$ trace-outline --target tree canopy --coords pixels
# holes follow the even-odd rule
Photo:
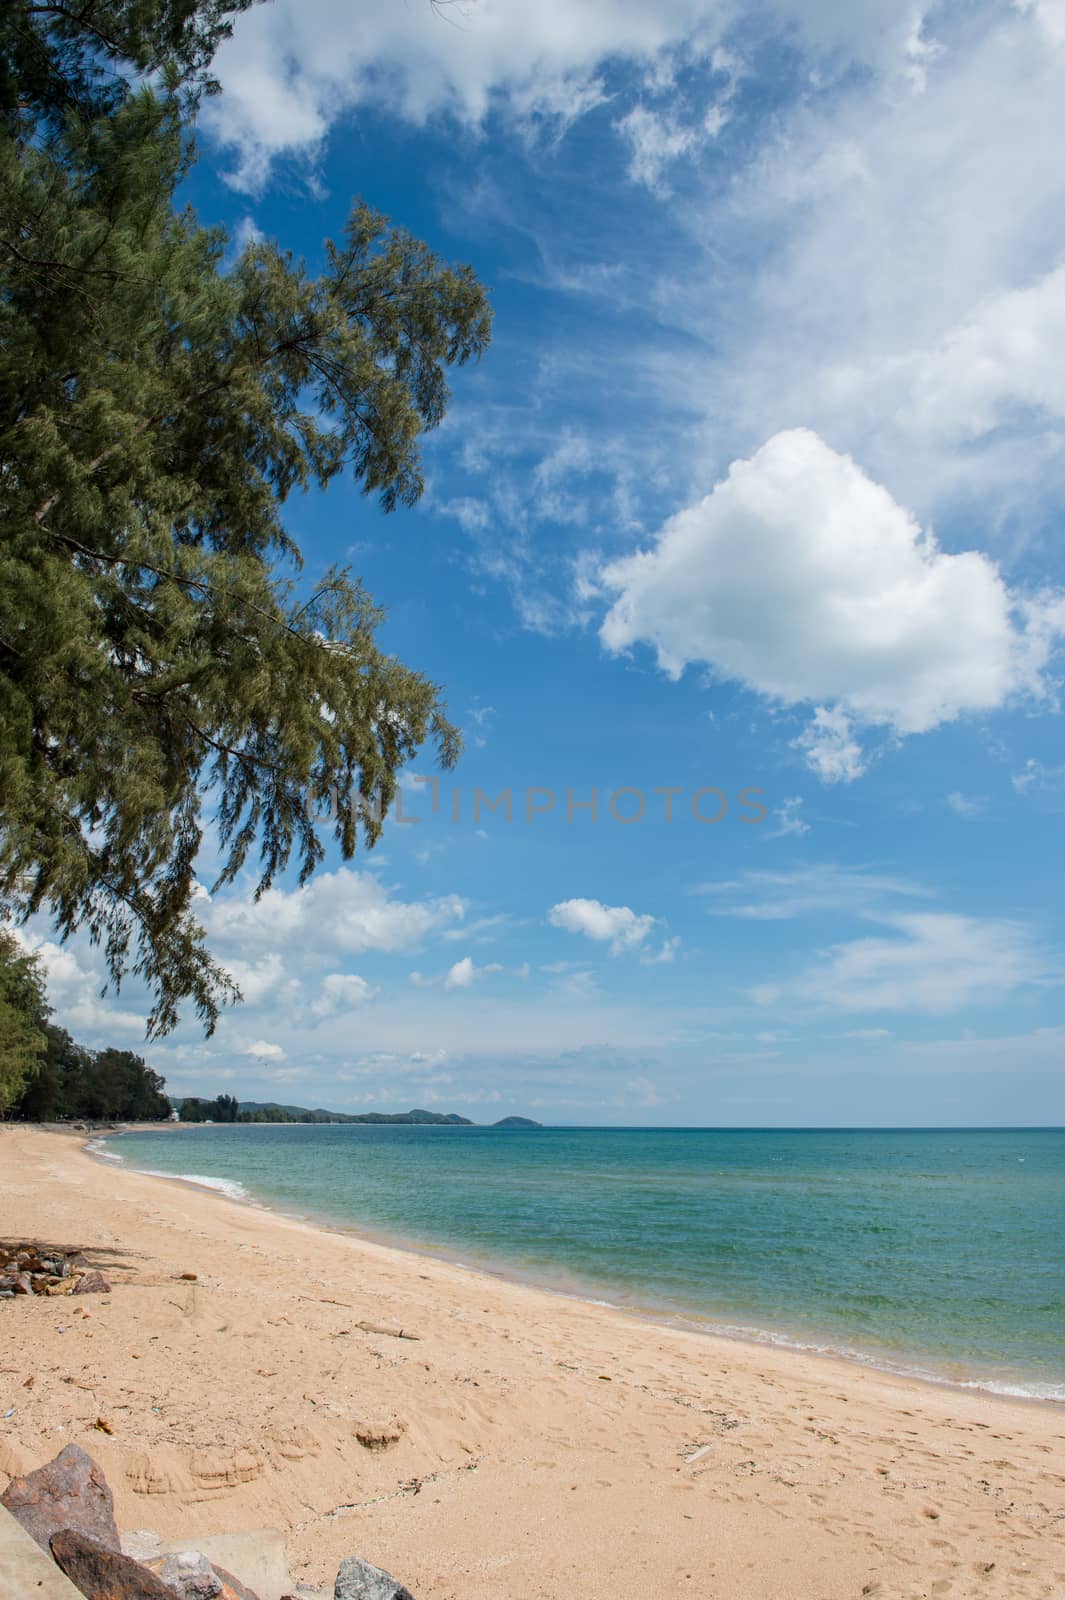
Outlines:
[[[45,1024],[47,1013],[43,980],[38,962],[23,950],[10,931],[0,927],[0,1115],[4,1114],[18,1097],[25,1083],[37,1070],[46,1047]]]
[[[223,861],[216,888],[253,863],[260,894],[293,861],[303,882],[322,860],[330,833],[345,858],[376,838],[401,766],[428,740],[449,765],[459,745],[436,685],[377,647],[381,610],[345,570],[308,584],[281,514],[290,495],[348,472],[388,510],[421,494],[420,435],[444,417],[448,369],[484,352],[491,314],[478,280],[357,201],[318,274],[273,243],[253,242],[229,263],[226,237],[174,203],[193,154],[191,120],[215,45],[248,0],[78,0],[78,4],[13,2],[0,23],[0,828],[0,897],[14,916],[49,911],[63,937],[82,926],[103,946],[112,979],[136,972],[154,995],[150,1032],[166,1032],[189,1000],[209,1030],[236,987],[207,950],[194,914],[195,864],[207,816],[216,819]]]
[[[65,1030],[50,1022],[41,957],[24,950],[12,932],[0,928],[0,1115],[35,1121],[51,1121],[75,1117],[99,1120],[137,1120],[169,1118],[171,1107],[164,1091],[164,1080],[133,1052],[108,1047],[95,1052],[76,1043]]]

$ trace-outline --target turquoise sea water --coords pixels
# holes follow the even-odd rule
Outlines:
[[[537,1281],[552,1287],[719,1330],[850,1354],[892,1368],[1065,1401],[1065,1130],[841,1131],[594,1129],[495,1130],[419,1127],[235,1125],[125,1135],[107,1142],[107,1152],[142,1170],[194,1177],[268,1205]]]

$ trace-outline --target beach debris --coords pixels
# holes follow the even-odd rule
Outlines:
[[[87,1600],[174,1600],[174,1591],[150,1570],[115,1548],[109,1548],[98,1541],[71,1528],[64,1528],[54,1534],[50,1542],[51,1554],[59,1567]]]
[[[198,1281],[198,1275],[193,1272],[183,1272],[177,1276],[179,1276],[179,1281],[185,1281],[194,1282]]]
[[[120,1545],[118,1530],[114,1519],[113,1498],[101,1468],[82,1448],[71,1443],[50,1462],[24,1476],[13,1478],[0,1498],[0,1502],[44,1550],[48,1551],[50,1538],[60,1530],[70,1530],[92,1537],[105,1548],[117,1551]]]
[[[404,1328],[380,1324],[368,1321],[359,1321],[356,1325],[362,1332],[377,1334],[402,1339],[418,1341],[420,1336]]]
[[[72,1293],[109,1292],[110,1286],[100,1273],[91,1271],[78,1251],[67,1251],[25,1243],[20,1244],[0,1243],[0,1298],[35,1295],[62,1295]]]
[[[386,1572],[359,1557],[347,1557],[342,1562],[334,1584],[334,1600],[413,1600],[413,1596],[399,1581]]]

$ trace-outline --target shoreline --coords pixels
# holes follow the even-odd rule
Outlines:
[[[676,1590],[738,1600],[912,1600],[929,1595],[1045,1600],[1059,1591],[1065,1569],[1065,1421],[1058,1406],[933,1384],[826,1357],[676,1328],[295,1219],[194,1186],[93,1159],[83,1140],[10,1125],[0,1128],[0,1208],[4,1231],[81,1247],[114,1291],[79,1301],[40,1297],[0,1303],[0,1474],[29,1470],[76,1441],[101,1463],[114,1493],[119,1526],[177,1537],[275,1527],[285,1533],[294,1580],[329,1584],[342,1556],[357,1553],[398,1576],[419,1600],[628,1600]]]
[[[1021,1375],[1015,1383],[976,1376],[960,1377],[936,1370],[935,1359],[915,1352],[894,1361],[888,1356],[878,1359],[873,1352],[805,1341],[789,1331],[721,1324],[696,1311],[640,1302],[625,1302],[596,1296],[591,1285],[568,1285],[531,1271],[525,1272],[502,1258],[467,1261],[453,1248],[344,1222],[324,1214],[294,1212],[252,1193],[238,1180],[213,1178],[208,1175],[171,1173],[126,1165],[125,1159],[91,1147],[138,1132],[166,1132],[198,1124],[130,1124],[84,1138],[83,1150],[92,1158],[143,1176],[186,1186],[340,1237],[348,1237],[418,1259],[431,1260],[580,1304],[610,1310],[656,1326],[757,1349],[773,1349],[951,1391],[982,1394],[1028,1406],[1048,1407],[1065,1416],[1065,1382],[1044,1383],[1061,1393],[1036,1393],[1037,1378],[1027,1388]]]

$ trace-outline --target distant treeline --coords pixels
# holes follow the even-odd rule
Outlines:
[[[212,1100],[190,1097],[175,1101],[181,1122],[303,1123],[308,1124],[341,1123],[472,1126],[469,1120],[454,1114],[445,1114],[416,1109],[406,1113],[373,1113],[351,1114],[270,1103],[246,1102],[241,1104],[234,1097],[223,1094]]]

